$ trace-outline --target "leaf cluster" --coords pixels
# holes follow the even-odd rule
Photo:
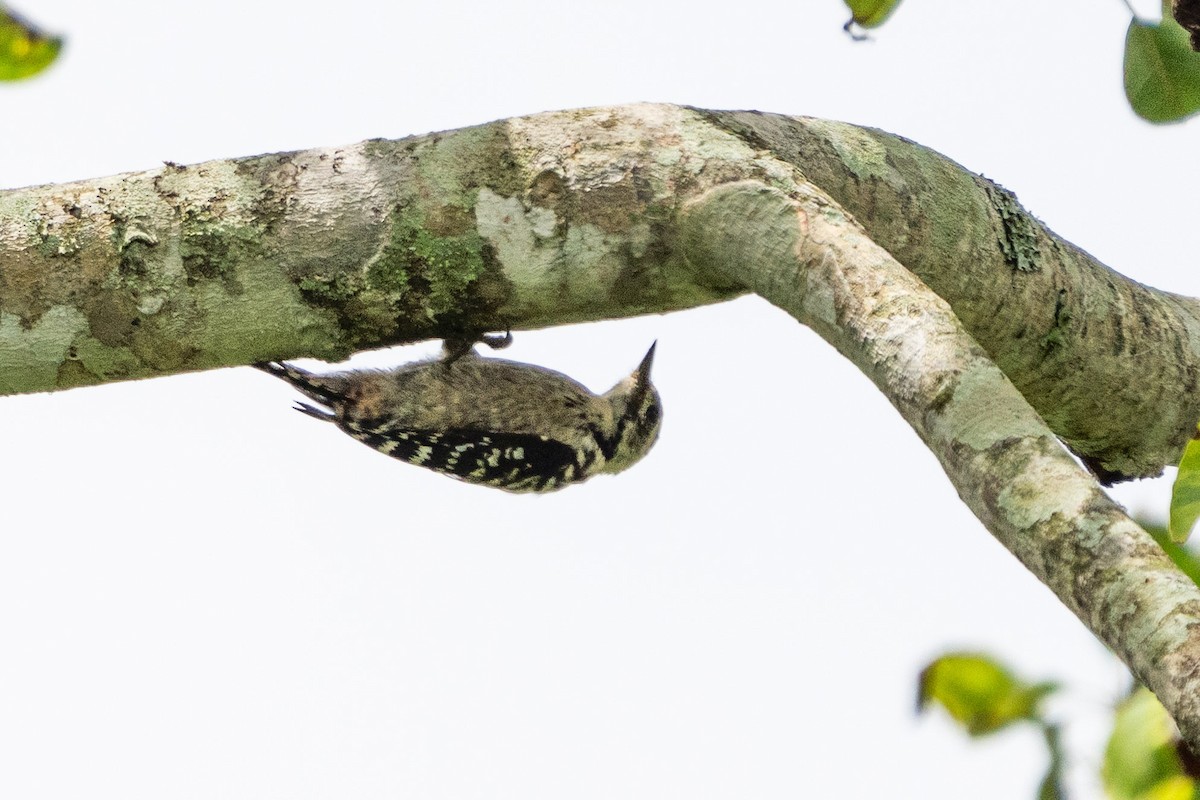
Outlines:
[[[1051,720],[1043,710],[1043,701],[1060,689],[1052,682],[1027,683],[994,658],[986,654],[954,652],[939,657],[919,674],[918,710],[939,706],[973,738],[985,738],[1021,723],[1041,728],[1047,747],[1049,766],[1039,789],[1038,800],[1059,800],[1066,796],[1062,781],[1067,760],[1060,741],[1061,725]],[[1114,720],[1103,758],[1101,776],[1106,796],[1112,800],[1200,800],[1197,778],[1200,773],[1200,762],[1185,746],[1170,715],[1149,690],[1138,686],[1114,708]],[[1171,538],[1166,526],[1138,520],[1189,578],[1200,583],[1200,559]],[[1200,441],[1194,440],[1188,451],[1200,451]]]
[[[1067,759],[1061,743],[1061,724],[1051,721],[1042,709],[1042,701],[1060,688],[1051,682],[1027,683],[995,659],[985,654],[954,652],[939,657],[921,672],[919,683],[919,710],[938,705],[973,738],[985,738],[1018,724],[1033,725],[1041,730],[1048,754],[1048,769],[1038,788],[1037,800],[1061,800],[1067,796],[1063,781]],[[1105,749],[1101,775],[1106,796],[1112,800],[1197,800],[1195,761],[1181,742],[1171,717],[1150,691],[1139,686],[1114,710],[1114,724]]]

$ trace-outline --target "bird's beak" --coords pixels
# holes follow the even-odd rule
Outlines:
[[[656,349],[657,342],[655,341],[650,347],[643,359],[634,373],[635,378],[637,383],[643,385],[649,383],[650,379],[650,373]]]

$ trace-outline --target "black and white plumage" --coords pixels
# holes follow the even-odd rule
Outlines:
[[[517,492],[550,492],[599,474],[621,472],[641,459],[656,442],[661,423],[661,399],[649,379],[655,348],[653,344],[636,370],[603,395],[597,395],[564,374],[531,364],[482,357],[470,347],[460,356],[449,345],[443,358],[414,362],[388,371],[360,370],[318,375],[280,361],[256,366],[292,384],[315,404],[297,403],[297,409],[316,418],[332,422],[354,438],[390,456],[469,482]]]

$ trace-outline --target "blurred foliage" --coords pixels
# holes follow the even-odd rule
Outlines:
[[[1040,726],[1047,749],[1049,766],[1037,792],[1037,800],[1061,800],[1067,796],[1062,782],[1068,761],[1061,745],[1061,726],[1045,718],[1039,702],[1058,688],[1052,682],[1028,683],[1017,678],[1010,670],[988,655],[956,652],[939,657],[921,672],[919,687],[919,709],[938,704],[974,738],[985,737],[1018,723]],[[1151,692],[1139,687],[1115,707],[1113,729],[1106,746],[1101,774],[1106,797],[1112,800],[1200,800],[1195,778],[1199,764],[1182,743],[1172,719]],[[1156,536],[1166,537],[1165,527],[1157,526]]]
[[[28,78],[41,72],[57,59],[62,46],[62,38],[48,36],[0,4],[0,81],[14,81]]]
[[[988,656],[968,653],[951,653],[938,658],[922,671],[919,682],[918,708],[922,711],[932,703],[939,704],[974,737],[990,734],[1018,721],[1040,720],[1038,707],[1042,698],[1056,689],[1051,683],[1027,684],[1019,680],[1006,668]]]
[[[1175,726],[1166,711],[1150,691],[1139,688],[1117,707],[1114,727],[1106,748],[1102,772],[1105,794],[1113,800],[1191,800],[1197,796],[1195,781],[1186,771]]]
[[[1178,543],[1186,541],[1200,514],[1200,429],[1185,448],[1172,489],[1168,528],[1170,541]]]
[[[1063,780],[1066,761],[1061,742],[1061,729],[1056,725],[1043,722],[1043,733],[1049,756],[1049,761],[1047,772],[1039,786],[1037,800],[1062,800],[1067,797],[1063,784]]]
[[[920,674],[918,693],[918,710],[922,711],[934,704],[941,705],[973,738],[988,736],[1016,723],[1034,724],[1041,729],[1049,757],[1048,770],[1039,787],[1038,800],[1060,800],[1066,796],[1062,787],[1065,763],[1059,727],[1045,720],[1040,709],[1041,700],[1056,690],[1057,686],[1050,682],[1028,683],[1017,678],[1011,670],[987,655],[957,652],[943,655],[927,666]]]

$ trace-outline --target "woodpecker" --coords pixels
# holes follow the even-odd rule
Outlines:
[[[336,424],[343,432],[387,455],[469,482],[519,493],[551,492],[599,474],[623,472],[643,458],[658,439],[662,414],[661,398],[649,378],[656,347],[653,343],[637,368],[605,394],[597,395],[564,374],[535,365],[481,356],[473,346],[447,342],[441,357],[409,363],[390,370],[356,370],[319,375],[281,361],[254,365],[288,382],[313,402],[297,402],[296,409],[314,418]],[[508,338],[483,340],[494,348],[507,343]]]

